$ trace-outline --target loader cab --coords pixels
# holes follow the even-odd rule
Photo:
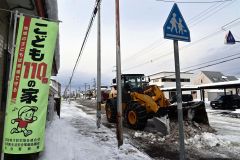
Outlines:
[[[130,97],[130,93],[133,92],[143,92],[144,88],[148,85],[148,82],[145,77],[144,74],[123,74],[121,75],[122,89],[122,93],[123,101],[129,101]],[[113,79],[112,84],[116,84],[116,81],[116,79]],[[114,89],[117,89],[116,85]]]
[[[144,75],[142,74],[123,74],[122,77],[122,86],[127,89],[131,91],[131,90],[139,88],[143,88],[143,83],[145,82]]]
[[[121,75],[122,87],[129,90],[140,88],[144,88],[148,83],[146,79],[145,78],[144,74],[123,74]],[[112,83],[115,84],[116,84],[116,79],[113,79]]]

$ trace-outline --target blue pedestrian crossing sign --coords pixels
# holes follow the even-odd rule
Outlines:
[[[225,38],[225,44],[235,44],[236,42],[234,37],[231,32],[232,31],[229,31]]]
[[[167,39],[171,39],[175,40],[184,41],[190,42],[190,32],[180,11],[176,3],[173,6],[171,11],[165,23],[163,28],[164,32],[164,38]]]

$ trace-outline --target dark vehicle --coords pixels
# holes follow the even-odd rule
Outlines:
[[[188,102],[193,101],[193,98],[191,94],[182,94],[182,102]],[[171,104],[177,102],[177,95],[175,95],[171,97],[170,102]]]
[[[240,96],[238,95],[222,95],[218,97],[215,100],[210,102],[210,104],[213,109],[217,108],[222,109],[233,109],[240,108]]]

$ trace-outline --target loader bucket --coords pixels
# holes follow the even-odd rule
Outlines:
[[[193,121],[198,123],[210,125],[209,124],[207,113],[205,107],[205,103],[203,101],[195,102],[194,101],[190,102],[182,103],[183,117],[184,121]],[[169,106],[168,114],[170,121],[177,121],[178,119],[178,115],[177,104],[174,104]]]

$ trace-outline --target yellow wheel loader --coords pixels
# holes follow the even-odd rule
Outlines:
[[[124,121],[126,122],[128,127],[133,129],[140,130],[144,129],[146,125],[149,118],[158,117],[168,116],[171,121],[177,121],[177,105],[169,103],[168,99],[166,99],[163,93],[158,86],[154,85],[149,86],[147,80],[146,82],[144,74],[121,74],[122,84],[122,112],[124,117]],[[197,102],[190,101],[192,102],[183,103],[183,112],[184,120],[189,120],[194,121],[198,123],[209,124],[207,114],[205,108],[204,102],[201,101]],[[111,123],[115,123],[117,114],[117,93],[116,89],[117,87],[113,85],[105,106],[107,120]],[[113,80],[113,83],[116,83],[116,80]]]

